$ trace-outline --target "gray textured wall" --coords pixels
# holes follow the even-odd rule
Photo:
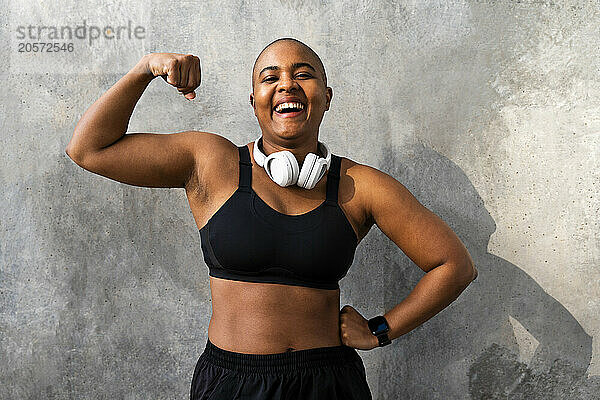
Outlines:
[[[428,322],[384,348],[361,352],[375,399],[600,399],[600,259],[599,232],[600,104],[600,7],[597,1],[504,0],[494,1],[327,1],[307,0],[139,2],[45,2],[0,0],[0,53],[2,57],[0,102],[3,162],[0,177],[2,188],[0,269],[0,399],[186,398],[195,363],[204,346],[211,308],[207,269],[202,260],[199,236],[182,190],[140,188],[118,183],[80,169],[63,152],[81,114],[147,52],[189,52],[202,58],[203,83],[190,103],[160,79],[154,81],[143,95],[131,118],[129,132],[172,132],[195,129],[220,133],[239,145],[255,138],[260,130],[248,104],[251,65],[261,48],[276,37],[293,36],[308,43],[323,59],[334,94],[332,106],[322,122],[320,138],[330,144],[333,152],[386,171],[405,184],[420,201],[448,222],[466,244],[478,268],[479,277],[458,300]],[[406,296],[423,273],[375,226],[358,248],[353,268],[342,282],[342,304],[351,304],[368,318],[391,308]],[[144,39],[73,40],[75,50],[49,53],[18,52],[19,40],[18,25],[78,25],[85,19],[88,24],[133,24],[145,27]]]

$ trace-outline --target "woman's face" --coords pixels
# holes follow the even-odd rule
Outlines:
[[[300,45],[292,42],[277,42],[264,51],[257,62],[253,77],[254,81],[254,87],[253,92],[250,96],[254,111],[263,134],[288,138],[306,136],[317,137],[319,126],[323,118],[324,112],[328,110],[333,93],[331,88],[325,86],[322,72],[317,61],[312,54]],[[278,113],[275,109],[277,104],[285,97],[294,97],[298,100],[289,102],[301,102],[305,108],[299,113]]]

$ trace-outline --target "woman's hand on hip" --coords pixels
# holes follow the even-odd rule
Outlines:
[[[356,309],[349,305],[345,305],[340,311],[340,316],[339,320],[340,324],[340,337],[343,344],[350,347],[363,350],[369,350],[379,346],[378,338],[374,335],[373,335],[368,326],[368,320],[363,317]]]

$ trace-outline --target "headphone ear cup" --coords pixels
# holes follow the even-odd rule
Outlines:
[[[308,153],[305,158],[302,165],[298,178],[297,185],[303,188],[307,189],[311,189],[316,185],[315,176],[315,166],[317,163],[319,157],[313,153]]]
[[[320,180],[326,173],[327,171],[327,163],[324,159],[320,158],[316,161],[313,171],[312,178],[311,182],[313,182],[311,188],[310,186],[311,190]]]
[[[299,172],[299,168],[296,160],[293,154],[288,151],[281,151],[279,152],[273,153],[266,157],[264,164],[264,169],[272,180],[279,185],[283,187],[289,186],[296,183]]]
[[[296,159],[292,152],[288,151],[281,151],[282,155],[286,157],[286,164],[287,170],[289,174],[289,178],[286,182],[286,186],[293,185],[297,183],[300,168]]]

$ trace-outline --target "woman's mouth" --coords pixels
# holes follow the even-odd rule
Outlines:
[[[281,118],[295,118],[301,116],[306,111],[307,105],[299,100],[290,97],[281,99],[278,103],[273,109],[274,114]]]

